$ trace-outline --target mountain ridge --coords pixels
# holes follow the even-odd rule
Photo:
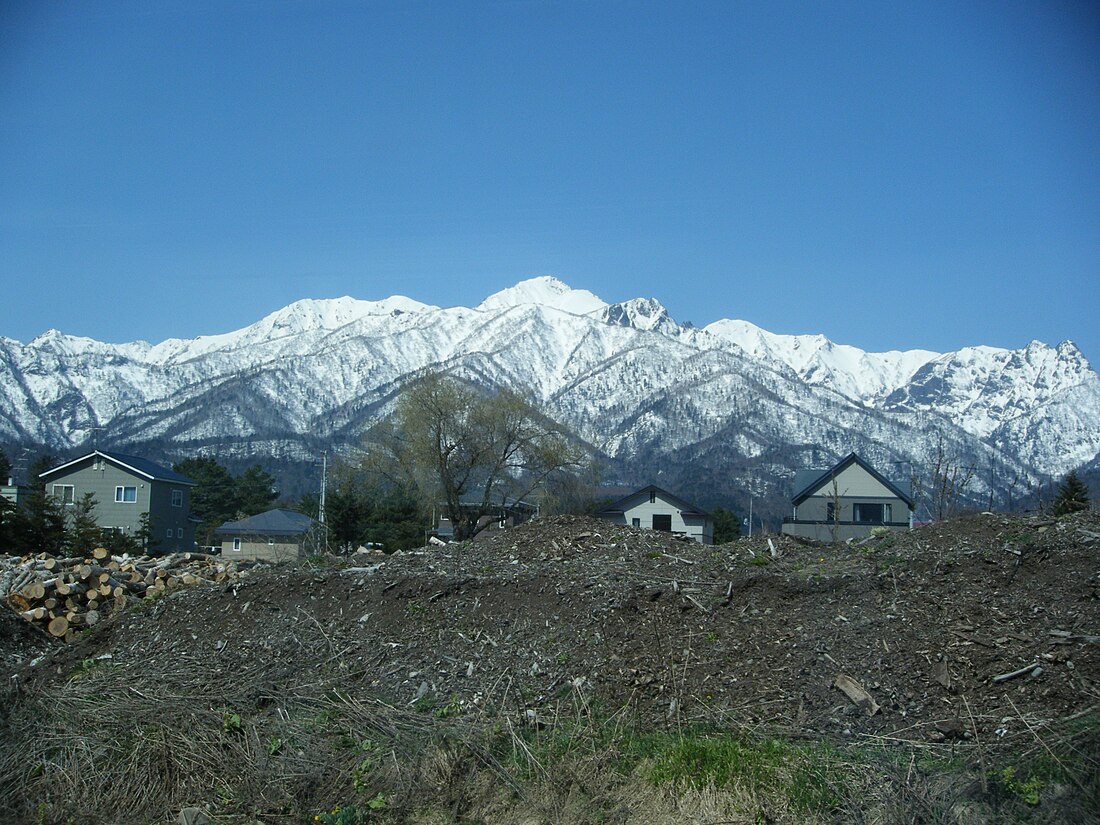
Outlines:
[[[236,331],[198,338],[116,344],[50,331],[26,344],[0,337],[0,440],[66,450],[80,447],[97,427],[110,439],[179,455],[225,448],[245,452],[258,444],[292,457],[320,439],[351,450],[392,403],[402,384],[427,370],[444,370],[479,384],[526,388],[545,411],[603,454],[623,475],[637,477],[667,461],[666,473],[691,488],[694,474],[731,472],[728,489],[744,483],[763,455],[777,455],[775,471],[784,478],[800,467],[859,449],[873,461],[928,466],[934,445],[971,466],[996,466],[1031,485],[1093,460],[1100,454],[1100,378],[1075,344],[1032,342],[1018,351],[977,345],[949,353],[915,350],[872,353],[816,335],[777,335],[745,321],[719,320],[700,329],[677,323],[655,297],[610,303],[547,275],[500,290],[474,307],[437,307],[397,295],[378,301],[342,298],[299,300]],[[693,467],[674,457],[691,454]]]

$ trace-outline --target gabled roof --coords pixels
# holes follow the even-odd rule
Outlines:
[[[628,502],[639,496],[648,496],[648,494],[653,493],[662,498],[680,510],[682,514],[701,516],[707,518],[713,518],[710,513],[654,485],[649,486],[636,490],[598,511],[595,515],[614,515],[623,513]]]
[[[911,508],[915,507],[908,483],[895,483],[885,478],[866,462],[853,452],[832,467],[823,471],[818,470],[800,471],[796,472],[794,488],[796,493],[792,497],[792,503],[797,506],[807,499],[823,484],[831,479],[834,475],[838,475],[855,463],[896,496],[907,504]]]
[[[189,486],[197,486],[196,482],[170,469],[143,458],[105,451],[97,449],[93,452],[42,473],[39,477],[44,479],[92,458],[102,458],[137,475],[144,477],[150,480],[164,481]]]
[[[308,532],[316,522],[310,516],[296,511],[276,508],[244,519],[224,523],[214,531],[217,535],[239,535],[243,534],[262,535],[299,535]]]

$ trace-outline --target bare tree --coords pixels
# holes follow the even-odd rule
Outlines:
[[[451,377],[434,374],[419,380],[402,394],[393,417],[377,430],[368,449],[368,467],[396,481],[416,489],[426,501],[438,501],[454,526],[456,539],[470,538],[478,532],[480,519],[509,500],[523,500],[556,476],[580,466],[582,455],[562,429],[539,413],[530,401],[507,388],[489,396]]]
[[[841,509],[842,502],[838,485],[838,481],[835,472],[831,476],[831,492],[830,499],[827,504],[827,508],[830,512],[826,514],[831,523],[830,528],[832,543],[836,544],[839,540],[840,531]]]
[[[947,455],[942,432],[937,434],[936,451],[934,456],[931,480],[931,497],[933,513],[937,521],[958,514],[965,499],[966,491],[975,476],[975,468],[971,466],[964,466],[957,460],[953,460]]]

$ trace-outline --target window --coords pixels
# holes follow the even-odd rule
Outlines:
[[[828,521],[834,521],[836,517],[836,508],[834,502],[827,502],[826,511],[826,517]]]
[[[241,538],[234,538],[232,547],[233,551],[241,551]]]
[[[171,492],[171,506],[176,507],[183,507],[183,490],[173,489]]]
[[[892,521],[892,504],[884,504],[883,506],[884,510],[883,515],[883,523],[888,523]]]
[[[853,509],[853,518],[856,523],[872,523],[881,524],[883,520],[884,505],[880,503],[876,504],[864,503],[855,503]]]
[[[634,517],[636,518],[632,518],[632,526],[636,528],[640,528],[640,518]]]
[[[173,528],[167,528],[167,534],[166,534],[169,539],[173,538]]]
[[[115,502],[120,503],[131,503],[136,502],[136,487],[130,486],[116,486],[115,491]]]
[[[178,538],[182,539],[184,535],[184,530],[181,526],[180,528],[177,528],[177,538]]]
[[[656,500],[656,496],[655,492],[651,491],[649,495],[649,502],[654,504]]]
[[[652,522],[653,528],[655,530],[667,532],[672,532],[672,519],[671,514],[654,514]]]
[[[62,505],[70,505],[74,504],[75,493],[74,492],[74,485],[57,484],[52,485],[52,493],[59,501]]]

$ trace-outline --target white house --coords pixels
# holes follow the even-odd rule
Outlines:
[[[714,520],[709,513],[651,484],[628,495],[597,512],[597,517],[616,523],[687,536],[702,544],[713,544]]]

